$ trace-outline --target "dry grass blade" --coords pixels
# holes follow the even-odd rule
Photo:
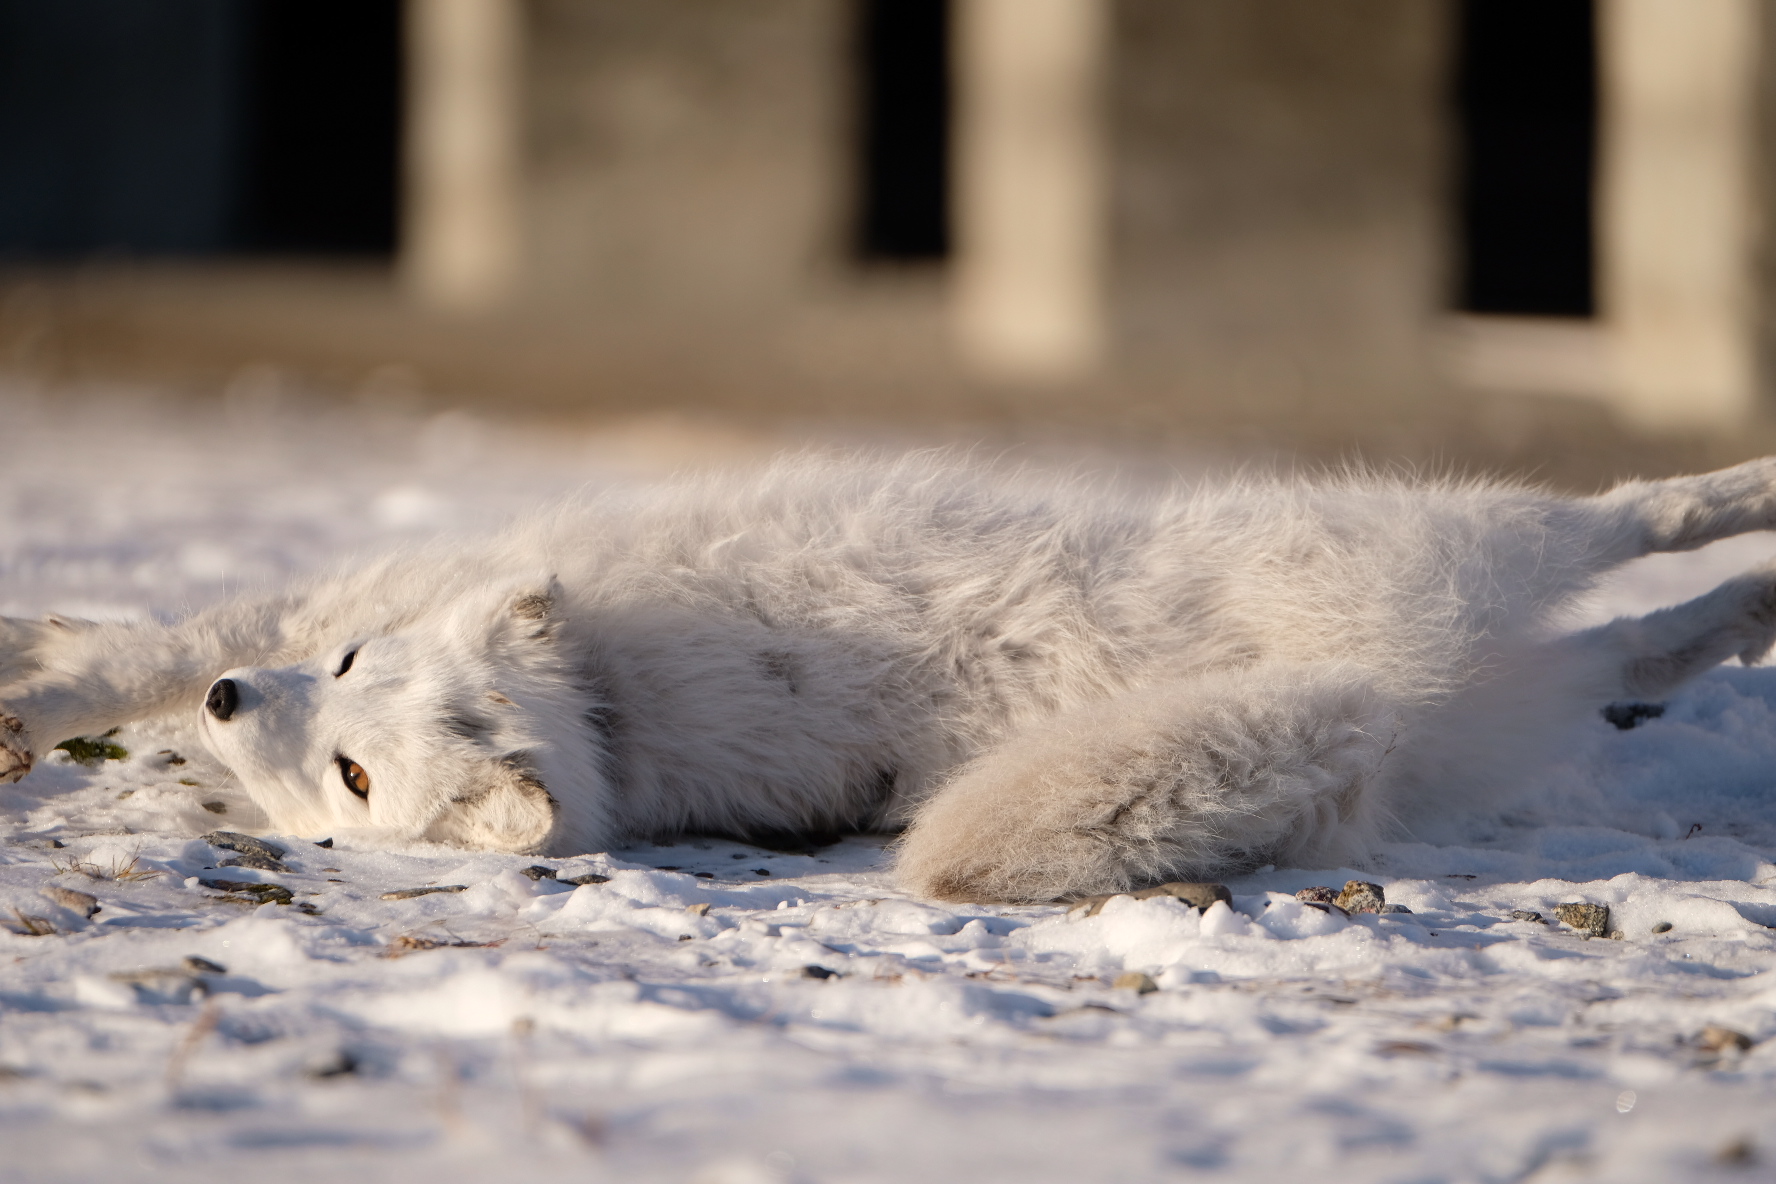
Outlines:
[[[48,862],[55,875],[77,873],[96,881],[135,882],[154,878],[164,874],[161,870],[140,867],[140,853],[133,853],[125,863],[119,858],[114,858],[108,868],[76,858],[65,863],[52,859]]]
[[[12,931],[23,936],[48,936],[55,935],[56,931],[51,923],[44,918],[25,914],[15,907],[11,910],[19,928]]]
[[[188,1060],[198,1046],[218,1025],[222,1013],[219,1004],[213,999],[208,1001],[186,1034],[175,1048],[168,1062],[166,1073],[166,1082],[169,1092],[175,1093],[179,1090]]]
[[[503,945],[503,939],[489,942],[438,939],[415,934],[398,936],[391,941],[381,955],[386,958],[397,958],[411,953],[442,948],[491,948]]]

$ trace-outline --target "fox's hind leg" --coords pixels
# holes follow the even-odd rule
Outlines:
[[[1603,494],[1567,503],[1576,525],[1599,552],[1599,558],[1605,568],[1650,553],[1692,550],[1720,539],[1752,531],[1776,529],[1776,458],[1763,458],[1711,473],[1652,481],[1629,481]]]
[[[1763,659],[1776,641],[1776,563],[1745,573],[1688,602],[1636,618],[1621,618],[1551,643],[1545,656],[1551,667],[1567,667],[1591,684],[1582,690],[1600,703],[1621,699],[1658,699],[1732,656],[1749,665]]]
[[[1016,735],[963,768],[919,812],[899,851],[898,874],[909,888],[933,897],[982,901],[1047,901],[1177,879],[1211,877],[1276,861],[1341,861],[1359,856],[1375,837],[1386,810],[1369,791],[1397,728],[1392,714],[1357,671],[1340,664],[1278,664],[1212,673],[1110,698]]]

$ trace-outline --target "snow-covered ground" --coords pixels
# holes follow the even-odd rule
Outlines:
[[[0,798],[0,1180],[191,1178],[277,1180],[991,1181],[1003,1180],[1638,1181],[1769,1178],[1775,1162],[1776,1008],[1776,670],[1721,669],[1632,732],[1592,723],[1506,818],[1450,818],[1436,841],[1393,845],[1372,869],[1270,870],[1232,883],[1233,904],[1200,916],[1175,901],[1118,899],[1088,919],[1058,909],[931,906],[893,889],[877,839],[791,855],[711,840],[542,861],[421,847],[380,851],[272,834],[288,871],[212,868],[238,853],[199,836],[257,829],[254,813],[176,720],[127,729],[114,739],[129,755],[86,766],[57,756]],[[531,502],[591,483],[652,479],[665,453],[628,438],[279,404],[239,391],[226,412],[121,398],[58,404],[0,387],[0,613],[169,614],[387,540],[489,526]],[[1600,598],[1594,616],[1666,604],[1775,552],[1776,540],[1760,536],[1637,566]],[[1409,912],[1339,918],[1271,894],[1372,879]],[[1607,903],[1617,939],[1587,939],[1551,918],[1561,902]],[[284,885],[292,902],[260,904],[201,885],[214,877]],[[100,911],[48,898],[46,885],[91,894]],[[1113,986],[1126,971],[1146,972],[1157,990]],[[463,890],[385,899],[391,890],[461,885]]]

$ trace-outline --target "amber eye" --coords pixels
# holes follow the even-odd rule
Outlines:
[[[355,762],[340,754],[336,760],[346,787],[359,797],[367,801],[370,788],[370,778],[364,769]]]

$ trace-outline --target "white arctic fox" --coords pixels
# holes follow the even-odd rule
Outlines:
[[[1387,830],[1507,787],[1578,721],[1614,699],[1658,697],[1732,655],[1755,662],[1776,639],[1776,564],[1758,569],[1680,607],[1575,633],[1559,630],[1560,611],[1610,568],[1649,552],[1689,549],[1737,532],[1776,527],[1776,459],[1574,499],[1515,485],[1353,475],[1323,480],[1252,479],[1143,496],[987,472],[940,453],[881,463],[857,457],[786,459],[759,478],[706,478],[656,492],[611,495],[533,520],[488,543],[401,554],[273,596],[233,600],[174,624],[0,620],[0,781],[22,777],[47,745],[164,711],[197,711],[205,740],[281,830],[309,834],[368,827],[497,851],[572,853],[692,831],[747,836],[904,827],[897,870],[910,889],[954,900],[1048,900],[1276,863],[1310,866],[1356,861]]]

